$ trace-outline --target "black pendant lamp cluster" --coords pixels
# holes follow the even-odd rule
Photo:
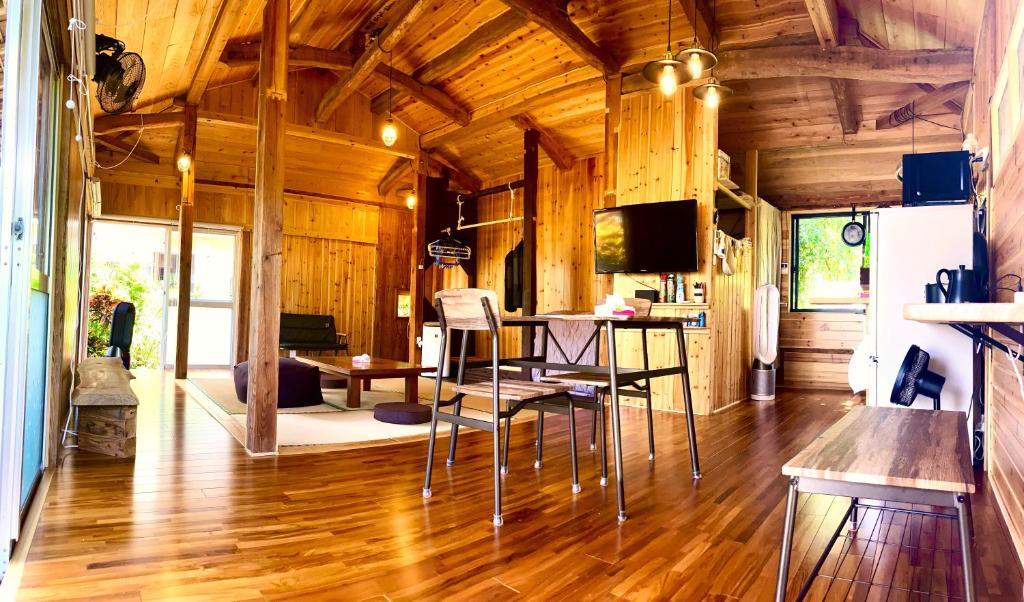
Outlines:
[[[680,83],[701,78],[708,71],[712,72],[718,62],[716,55],[711,51],[700,48],[698,44],[696,28],[695,26],[692,46],[673,56],[672,49],[671,24],[673,0],[668,1],[668,39],[665,57],[646,64],[643,70],[644,78],[658,85],[663,94],[670,97],[675,93]],[[711,108],[716,108],[723,97],[731,93],[730,89],[722,85],[712,75],[710,81],[694,88],[693,95]],[[717,6],[715,6],[712,27],[712,45],[714,45],[714,34],[716,26]],[[694,14],[697,14],[696,0],[694,0]]]

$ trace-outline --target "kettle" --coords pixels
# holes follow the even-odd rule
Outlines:
[[[947,303],[957,303],[976,302],[980,300],[981,292],[975,271],[970,269],[966,269],[964,265],[960,265],[957,269],[952,270],[946,269],[940,269],[936,275],[936,283],[941,290]],[[943,273],[947,276],[948,287],[943,285],[942,280]]]

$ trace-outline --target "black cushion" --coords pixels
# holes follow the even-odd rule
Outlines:
[[[323,400],[318,369],[291,358],[279,358],[278,391],[278,408],[292,408],[313,406],[322,404]],[[234,367],[233,375],[236,394],[241,403],[246,403],[249,366],[248,362],[242,362]]]
[[[421,424],[429,422],[431,419],[432,407],[428,405],[402,402],[388,402],[377,404],[374,408],[374,418],[378,421],[395,424]]]

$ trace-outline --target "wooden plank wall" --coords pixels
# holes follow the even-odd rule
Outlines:
[[[987,365],[990,382],[986,418],[986,459],[992,486],[1020,558],[1024,558],[1024,401],[1015,376],[1005,356],[993,351]],[[1024,274],[1024,128],[1019,128],[1011,150],[991,183],[991,204],[989,246],[993,277],[1008,273]],[[975,133],[983,147],[991,144],[991,101],[997,76],[1004,61],[1010,60],[1007,50],[1010,29],[1022,5],[1016,0],[988,0],[975,54],[975,71],[970,106],[973,110],[966,120],[966,127]],[[1007,302],[1012,300],[1009,292],[999,291],[997,301]]]
[[[329,200],[298,194],[286,194],[284,212],[284,242],[282,273],[282,311],[333,314],[339,331],[349,334],[350,350],[354,354],[374,352],[375,308],[384,305],[375,299],[378,291],[396,289],[399,282],[408,282],[408,269],[378,270],[378,237],[382,235],[385,241],[407,240],[411,222],[407,219],[385,219],[383,225],[380,215],[409,214],[406,209],[386,209],[370,204]],[[103,182],[102,187],[102,215],[165,220],[173,219],[179,195],[175,189]],[[196,190],[196,224],[228,225],[250,230],[252,223],[252,199],[248,194],[222,193]],[[408,253],[407,249],[392,252],[402,253],[407,267]],[[239,323],[237,332],[247,332],[247,327]],[[394,308],[393,299],[388,306]]]
[[[866,317],[861,313],[807,312],[789,312],[790,274],[782,274],[780,296],[781,302],[779,344],[782,354],[782,385],[789,387],[806,388],[849,389],[847,373],[848,364],[853,351],[863,339]],[[801,211],[784,211],[782,217],[782,260],[792,265],[791,251],[792,245],[791,235],[792,217]]]
[[[714,355],[712,367],[716,382],[711,409],[716,411],[749,398],[749,379],[751,360],[752,334],[753,281],[752,277],[754,248],[745,248],[739,258],[732,275],[725,275],[719,264],[712,268],[711,296],[709,313],[714,317],[710,323],[712,341],[717,351]]]

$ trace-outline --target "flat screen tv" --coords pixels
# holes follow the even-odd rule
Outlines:
[[[596,273],[690,272],[698,270],[697,237],[697,200],[691,199],[630,205],[594,211],[595,253]]]
[[[970,154],[966,151],[947,151],[930,153],[904,154],[902,164],[903,206],[964,203],[972,197],[972,176],[970,162]]]

